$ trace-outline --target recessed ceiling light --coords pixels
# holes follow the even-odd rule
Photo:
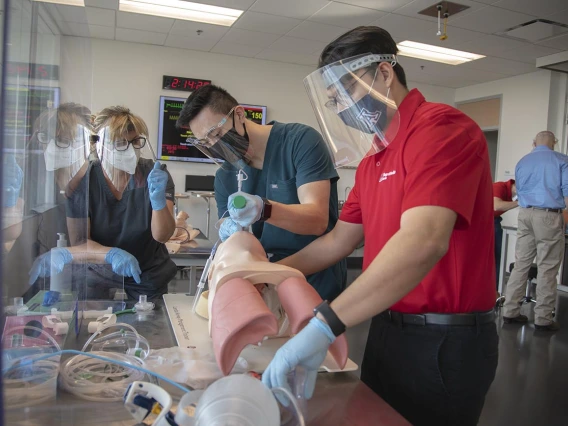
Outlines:
[[[85,7],[84,0],[35,0],[33,1],[39,2],[52,3],[66,5],[74,6],[78,6]]]
[[[403,41],[397,45],[400,55],[437,62],[453,65],[457,65],[479,59],[484,58],[485,56],[467,52],[461,51],[410,41]]]
[[[199,22],[217,25],[231,26],[244,11],[239,10],[178,0],[120,0],[119,7],[119,11],[144,14]]]

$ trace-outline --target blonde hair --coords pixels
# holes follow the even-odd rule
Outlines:
[[[86,107],[76,103],[71,102],[62,104],[58,107],[49,109],[41,114],[36,120],[33,127],[37,131],[43,131],[49,129],[55,129],[55,135],[58,137],[66,137],[72,139],[76,136],[77,125],[83,125],[91,129],[91,111]]]
[[[129,108],[122,106],[111,106],[103,109],[96,115],[93,122],[96,133],[97,132],[104,127],[110,127],[110,136],[112,140],[117,140],[124,137],[131,132],[135,132],[139,135],[143,135],[148,136],[148,129],[146,124],[143,119],[131,112]]]

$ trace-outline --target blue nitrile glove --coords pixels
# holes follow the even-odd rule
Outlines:
[[[34,263],[33,263],[29,273],[30,277],[29,282],[30,285],[34,283],[40,277],[47,277],[51,275],[51,268],[53,267],[57,273],[61,273],[63,270],[65,265],[72,262],[73,258],[72,254],[68,249],[60,247],[52,249],[35,259]]]
[[[302,367],[306,370],[305,391],[305,398],[310,399],[313,394],[317,377],[318,370],[325,359],[328,349],[335,339],[335,337],[328,325],[322,321],[314,317],[310,321],[300,332],[281,347],[277,352],[262,376],[262,381],[268,388],[277,387],[283,387],[289,389],[287,381],[287,374],[292,371],[298,366]]]
[[[238,231],[242,230],[242,228],[235,222],[231,219],[230,218],[226,218],[222,223],[219,229],[219,237],[221,240],[223,242],[229,238],[232,234]]]
[[[51,306],[59,301],[60,296],[60,292],[58,291],[51,290],[45,292],[42,304],[42,306],[47,307]]]
[[[165,193],[168,180],[168,173],[160,168],[161,166],[160,162],[156,161],[153,168],[149,174],[147,179],[151,204],[153,210],[161,210],[166,207],[166,197]]]
[[[112,269],[116,274],[128,277],[133,277],[137,284],[141,283],[140,275],[141,271],[138,261],[134,256],[122,249],[114,247],[109,250],[105,257],[105,262],[112,265]]]
[[[17,163],[13,155],[7,155],[5,158],[3,167],[4,179],[4,193],[3,195],[4,199],[3,203],[4,207],[14,207],[17,202],[22,184],[23,176],[23,171]]]
[[[237,192],[229,196],[228,203],[228,210],[231,218],[242,227],[247,227],[258,221],[261,217],[264,203],[261,197],[243,192]],[[243,197],[246,203],[243,207],[238,203],[234,204],[235,197]]]

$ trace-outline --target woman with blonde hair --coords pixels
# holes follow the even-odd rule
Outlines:
[[[124,287],[129,298],[137,299],[140,294],[147,294],[149,299],[156,298],[167,292],[167,284],[175,276],[176,267],[170,257],[164,244],[174,232],[175,226],[173,215],[174,195],[175,191],[173,181],[165,166],[156,161],[148,137],[148,130],[144,121],[124,106],[107,107],[95,116],[93,125],[98,136],[96,144],[98,158],[90,162],[87,174],[69,199],[67,211],[68,222],[86,220],[87,234],[82,242],[79,233],[72,233],[73,226],[69,226],[70,239],[78,245],[68,248],[51,249],[51,253],[58,250],[57,256],[65,263],[80,261],[96,264],[89,268],[94,274],[89,274],[87,298],[109,298],[109,287],[121,286],[123,280],[115,275],[124,276]],[[34,282],[47,268],[41,263],[32,267],[31,277]],[[110,264],[114,273],[109,273],[108,268],[98,264]]]

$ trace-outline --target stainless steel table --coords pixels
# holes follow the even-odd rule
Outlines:
[[[178,252],[174,254],[170,254],[170,257],[178,267],[189,267],[189,285],[188,292],[191,294],[195,294],[195,290],[198,282],[197,273],[197,267],[204,267],[207,260],[210,255],[214,243],[205,237],[205,235],[200,231],[198,236],[190,242],[191,246],[182,246]]]
[[[308,424],[312,426],[360,426],[375,425],[396,426],[409,425],[409,423],[351,373],[320,373],[318,379],[314,396],[308,403]],[[124,425],[135,425],[134,421],[126,411],[121,402],[109,403],[95,403],[82,400],[62,390],[58,390],[57,401],[27,408],[7,410],[5,414],[5,425],[63,425],[67,426],[78,425],[109,425],[113,426]],[[155,349],[176,346],[176,341],[163,302],[158,300],[155,311],[147,318],[134,314],[120,315],[120,321],[133,325],[150,343],[151,347]],[[81,349],[89,335],[87,331],[87,321],[85,321],[77,339],[72,332],[66,339],[65,349]]]

